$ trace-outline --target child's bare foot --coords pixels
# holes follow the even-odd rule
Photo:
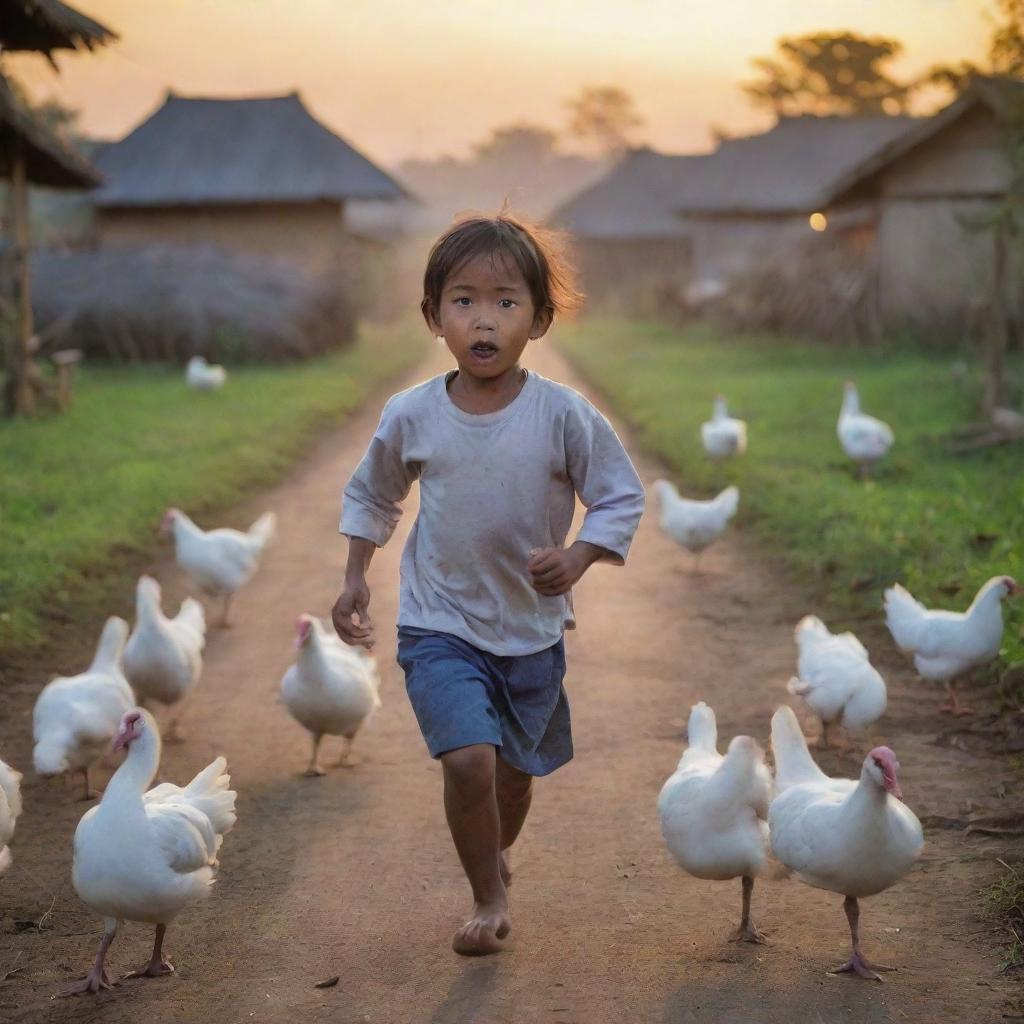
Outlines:
[[[511,928],[511,923],[507,910],[507,904],[503,901],[493,903],[477,904],[474,908],[473,916],[453,937],[452,948],[456,953],[466,956],[484,956],[500,952],[504,947],[502,940],[507,936]]]

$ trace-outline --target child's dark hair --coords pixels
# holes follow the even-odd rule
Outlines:
[[[574,286],[574,274],[554,233],[511,216],[503,210],[494,217],[471,216],[456,222],[434,243],[427,261],[421,309],[425,317],[437,316],[445,283],[453,273],[469,261],[481,256],[504,255],[521,271],[531,294],[535,314],[546,309],[553,315],[575,309],[581,304],[583,296]]]

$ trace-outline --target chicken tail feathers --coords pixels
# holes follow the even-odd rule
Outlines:
[[[258,543],[261,550],[272,540],[275,534],[277,518],[275,512],[267,512],[262,515],[252,524],[247,532],[249,537]]]
[[[719,509],[726,518],[730,518],[735,515],[738,507],[739,497],[739,491],[737,487],[733,485],[728,487],[717,495],[714,500]]]
[[[188,597],[182,602],[175,621],[194,629],[201,637],[205,637],[206,627],[205,614],[202,604],[194,598]]]
[[[887,626],[897,645],[904,651],[911,651],[916,647],[918,634],[926,609],[907,591],[898,583],[885,591],[884,604]]]
[[[717,725],[714,711],[703,701],[691,707],[687,731],[689,749],[696,748],[714,754],[717,750]]]
[[[226,773],[227,763],[225,757],[219,757],[197,774],[184,790],[183,795],[188,802],[207,815],[216,833],[222,835],[231,829],[237,820],[235,809],[236,792],[230,789],[230,775]]]
[[[788,705],[776,709],[771,721],[771,744],[775,762],[775,789],[778,794],[795,784],[828,779],[818,767],[811,756],[795,713]]]

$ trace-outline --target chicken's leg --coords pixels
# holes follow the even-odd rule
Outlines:
[[[730,941],[739,942],[766,943],[767,939],[763,932],[754,925],[750,918],[750,907],[752,891],[754,886],[754,878],[747,876],[742,876],[742,910],[741,921],[738,928],[730,937]]]
[[[319,748],[322,738],[322,734],[312,734],[312,746],[311,757],[309,765],[303,774],[307,777],[317,777],[324,776],[327,772],[318,764],[318,754]]]
[[[156,928],[154,946],[150,961],[142,968],[125,975],[125,979],[141,977],[159,977],[173,973],[175,969],[171,963],[162,956],[162,943],[166,929],[166,924],[158,924]]]
[[[888,972],[896,969],[889,966],[869,963],[860,952],[859,941],[859,905],[857,899],[847,896],[844,901],[844,908],[850,927],[852,942],[852,956],[846,963],[831,969],[830,973],[854,972],[865,979],[883,981],[875,971]]]
[[[225,593],[222,608],[222,615],[220,625],[225,628],[230,626],[229,616],[231,600],[233,595],[230,593]]]
[[[954,679],[946,682],[945,686],[949,700],[940,706],[940,712],[948,712],[956,716],[975,714],[975,709],[969,706],[960,703],[956,689],[956,680]]]
[[[113,985],[104,966],[106,953],[116,934],[116,921],[107,923],[107,928],[101,940],[93,966],[85,979],[63,990],[59,994],[61,998],[86,993],[96,993],[104,989],[110,990]]]
[[[84,791],[81,800],[86,801],[96,798],[100,795],[99,791],[92,788],[90,784],[89,765],[80,770],[82,770],[84,782]]]

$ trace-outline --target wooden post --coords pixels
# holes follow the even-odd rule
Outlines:
[[[13,360],[9,370],[13,377],[13,410],[15,414],[31,415],[35,410],[35,395],[33,387],[33,362],[31,348],[33,332],[30,285],[29,208],[26,160],[23,144],[16,143],[11,176],[11,192],[14,235],[14,261],[17,296],[16,300],[17,318]]]
[[[994,233],[991,317],[987,364],[983,398],[983,411],[986,419],[991,419],[993,411],[1002,402],[1005,370],[1005,355],[1008,345],[1010,322],[1006,299],[1006,269],[1008,261],[1007,242],[1008,226],[1004,217],[1000,217]]]

